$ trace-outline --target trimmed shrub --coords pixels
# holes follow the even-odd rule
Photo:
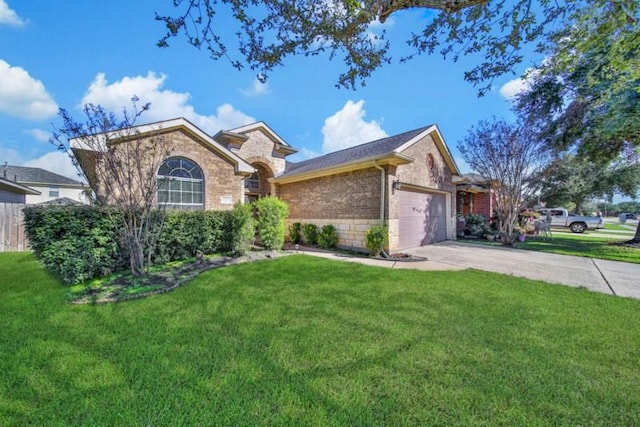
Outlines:
[[[154,259],[156,263],[161,263],[194,257],[199,253],[207,255],[227,250],[232,246],[228,243],[231,225],[231,213],[216,211],[171,211],[166,213],[165,222],[157,242],[157,246]]]
[[[255,237],[255,221],[253,217],[252,205],[247,204],[236,203],[229,216],[230,225],[225,228],[229,236],[227,240],[230,244],[227,250],[236,255],[243,255],[250,249]]]
[[[366,242],[366,246],[371,256],[376,256],[383,250],[385,245],[387,241],[388,234],[386,225],[374,225],[367,230],[365,238]]]
[[[76,284],[92,278],[104,276],[127,268],[129,262],[122,244],[122,236],[119,230],[122,219],[120,212],[114,209],[92,206],[34,206],[24,208],[24,218],[25,230],[30,246],[36,257],[50,270],[56,273],[65,283]]]
[[[288,215],[288,205],[283,201],[273,196],[269,196],[260,199],[254,203],[257,211],[257,226],[262,245],[267,249],[280,249],[284,246],[285,230],[286,232],[285,220]]]
[[[305,243],[309,245],[315,245],[317,241],[317,233],[318,229],[316,225],[314,224],[304,224],[303,227],[304,236],[305,240]]]
[[[290,224],[289,231],[289,237],[290,241],[294,244],[298,244],[301,242],[302,236],[302,224],[298,222],[297,222]]]
[[[465,219],[465,234],[476,236],[481,236],[492,233],[490,227],[486,224],[486,220],[484,216],[480,214],[468,214]]]
[[[319,247],[326,249],[332,248],[336,246],[338,242],[338,234],[336,229],[333,225],[330,224],[323,226],[317,236],[317,242]]]

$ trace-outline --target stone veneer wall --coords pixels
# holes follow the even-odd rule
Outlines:
[[[261,180],[260,193],[262,196],[275,193],[275,189],[268,181],[269,178],[279,175],[285,171],[286,162],[283,157],[273,157],[278,155],[274,151],[274,142],[262,131],[258,129],[245,134],[249,139],[245,141],[238,147],[232,145],[228,148],[247,162],[255,167],[258,165],[265,169],[271,169],[263,171],[258,168]]]
[[[340,247],[356,249],[366,248],[364,237],[367,231],[372,225],[380,223],[380,171],[374,168],[360,170],[316,178],[288,184],[282,184],[278,186],[278,197],[288,203],[290,211],[288,225],[295,222],[316,224],[319,228],[330,223],[338,229]]]

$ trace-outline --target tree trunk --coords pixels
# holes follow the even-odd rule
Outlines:
[[[626,243],[636,244],[640,244],[640,221],[639,221],[637,226],[634,238],[628,242]]]

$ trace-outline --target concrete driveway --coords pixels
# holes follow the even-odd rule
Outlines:
[[[551,254],[517,249],[448,241],[402,251],[415,257],[407,260],[397,261],[348,256],[337,253],[303,249],[297,252],[328,258],[392,268],[408,268],[428,271],[443,270],[460,270],[469,268],[500,273],[558,284],[585,288],[596,292],[625,297],[640,298],[640,264],[635,264],[564,255]]]
[[[512,248],[497,247],[448,241],[412,249],[404,252],[420,257],[427,257],[426,263],[434,263],[447,270],[449,265],[453,268],[470,268],[513,275],[552,283],[584,288],[597,292],[626,297],[640,298],[640,264],[636,264],[530,251]]]

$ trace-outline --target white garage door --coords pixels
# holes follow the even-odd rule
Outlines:
[[[399,191],[399,245],[400,249],[422,246],[428,244],[446,240],[446,198],[445,194],[433,193],[421,193],[405,191]]]

